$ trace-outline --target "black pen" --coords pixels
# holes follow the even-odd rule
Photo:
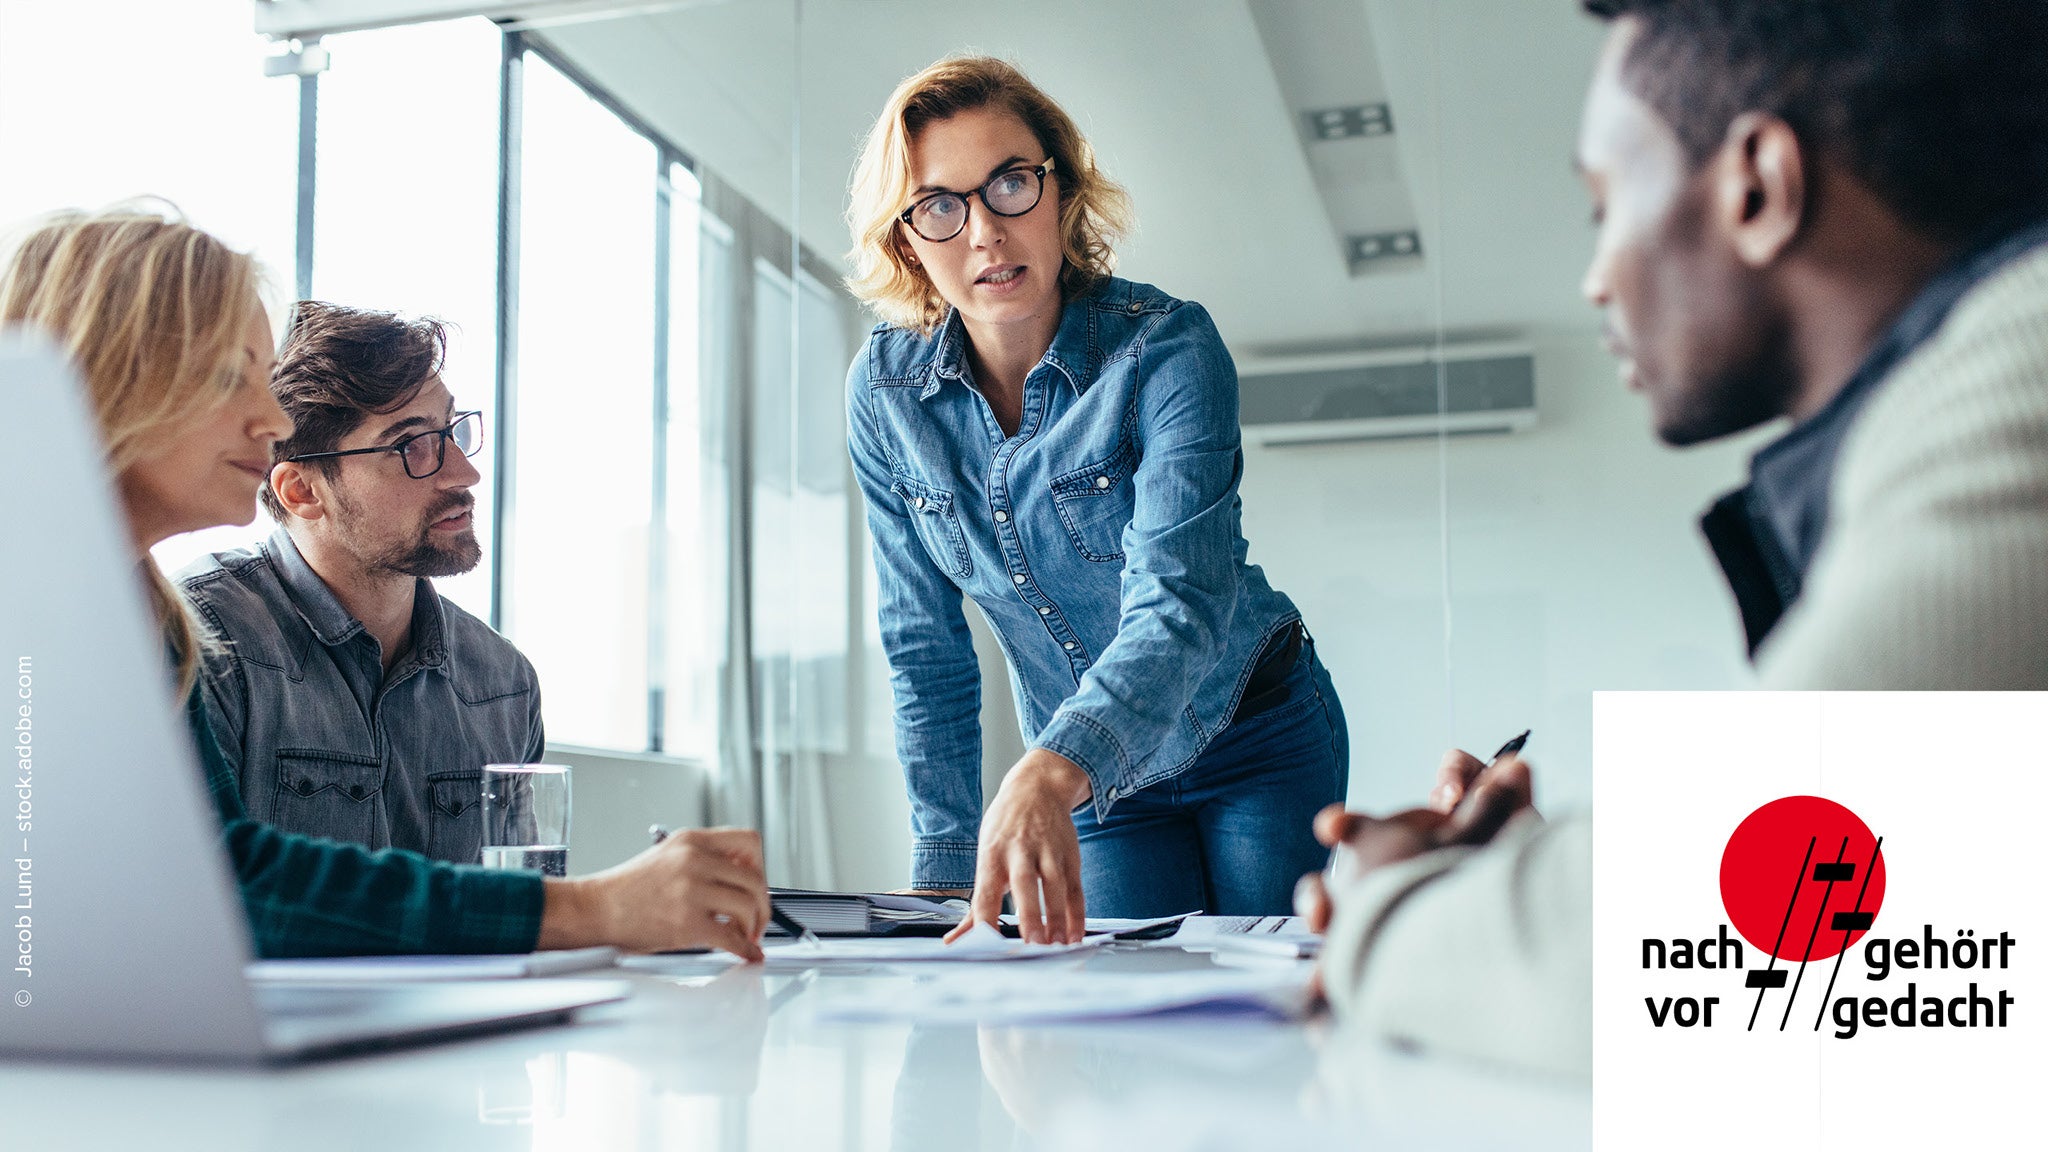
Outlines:
[[[771,920],[778,927],[797,940],[810,944],[823,944],[817,934],[778,907],[771,896],[769,903]],[[650,827],[650,838],[652,843],[657,845],[666,839],[670,833],[669,829],[661,825],[657,824]]]
[[[1531,734],[1531,730],[1526,730],[1504,743],[1491,759],[1490,764],[1512,754],[1518,753],[1522,750]]]

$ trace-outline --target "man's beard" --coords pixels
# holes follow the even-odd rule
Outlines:
[[[481,549],[472,526],[437,543],[431,525],[462,511],[473,511],[474,499],[466,494],[451,498],[426,515],[410,539],[372,543],[368,529],[369,515],[338,488],[334,488],[338,523],[344,539],[369,571],[428,578],[458,575],[471,571],[481,560]]]

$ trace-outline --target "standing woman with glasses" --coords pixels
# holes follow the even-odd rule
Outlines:
[[[1112,240],[1128,227],[1127,196],[1096,168],[1092,151],[1068,115],[1014,67],[988,57],[945,59],[900,84],[868,137],[851,186],[852,290],[882,317],[848,372],[849,446],[875,542],[881,634],[893,672],[898,750],[913,808],[913,888],[974,895],[971,921],[992,921],[1010,893],[1029,941],[1079,940],[1085,915],[1284,914],[1295,879],[1324,863],[1310,821],[1347,792],[1348,744],[1342,709],[1293,603],[1248,562],[1237,489],[1242,467],[1235,367],[1205,309],[1112,275]],[[1027,750],[983,814],[978,665],[961,607],[965,592],[991,622],[1009,661]]]

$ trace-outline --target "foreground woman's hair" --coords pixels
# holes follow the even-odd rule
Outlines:
[[[255,260],[184,222],[175,211],[128,205],[94,213],[64,212],[49,217],[28,231],[0,269],[0,327],[28,323],[59,342],[84,382],[103,442],[108,470],[114,477],[171,443],[180,429],[226,402],[238,387],[243,327],[260,298],[261,271]],[[147,586],[175,660],[180,697],[189,692],[196,678],[201,639],[180,595],[152,563],[142,564]]]

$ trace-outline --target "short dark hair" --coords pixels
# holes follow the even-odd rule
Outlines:
[[[1628,86],[1670,124],[1695,168],[1721,147],[1731,121],[1746,112],[1759,111],[1784,119],[1808,148],[1845,166],[1910,226],[1938,240],[1957,242],[2048,214],[2048,3],[2001,0],[1582,0],[1586,10],[1607,21],[1630,17],[1640,26],[1622,68]]]
[[[410,404],[446,361],[445,325],[433,318],[407,319],[393,313],[350,308],[318,301],[299,301],[294,307],[292,320],[271,379],[271,390],[294,425],[292,436],[273,445],[272,464],[297,455],[337,450],[340,441],[373,415],[391,412]],[[282,522],[287,514],[267,484],[261,491],[261,502],[274,518]],[[329,459],[310,462],[331,479],[337,462]]]

